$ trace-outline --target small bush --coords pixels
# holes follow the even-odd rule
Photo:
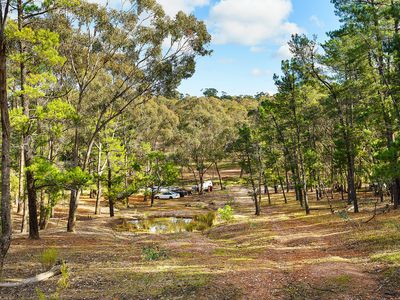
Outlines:
[[[218,211],[219,216],[222,220],[226,221],[230,221],[234,218],[233,214],[233,210],[231,206],[229,205],[225,205],[224,208],[219,208]]]
[[[164,259],[168,258],[168,256],[166,250],[162,249],[161,249],[157,246],[146,246],[142,248],[142,258],[147,261],[155,261]]]
[[[69,272],[66,264],[63,262],[61,266],[61,278],[58,280],[57,285],[58,290],[63,290],[69,287]]]
[[[189,232],[194,232],[192,231],[196,230],[198,224],[194,221],[191,221],[191,222],[185,225],[185,230]]]
[[[59,256],[58,250],[54,248],[51,248],[44,250],[40,256],[40,258],[39,259],[43,267],[50,267],[54,265],[57,261]]]
[[[215,214],[214,212],[210,212],[205,215],[198,215],[194,217],[194,221],[198,222],[197,223],[206,225],[208,227],[212,227],[213,224],[215,219]]]

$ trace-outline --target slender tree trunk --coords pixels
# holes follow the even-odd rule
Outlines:
[[[28,217],[27,202],[25,195],[23,195],[22,211],[22,215],[21,230],[20,228],[21,233],[26,233],[27,231],[27,221]]]
[[[0,276],[3,269],[5,257],[7,253],[11,243],[12,230],[11,209],[10,177],[10,167],[11,163],[10,158],[11,129],[9,117],[7,93],[7,75],[6,52],[6,43],[4,33],[4,28],[5,24],[0,24],[3,26],[0,30],[0,104],[1,120],[2,136],[1,181],[1,227],[0,250]],[[5,5],[9,6],[9,1]]]
[[[45,221],[46,215],[46,207],[44,199],[44,193],[43,189],[41,190],[40,191],[40,208],[39,223],[40,229],[43,230],[44,228]]]
[[[110,161],[108,153],[107,154],[107,158],[108,170],[107,181],[108,193],[109,211],[110,217],[114,217],[115,213],[114,212],[114,201],[112,196],[112,174],[111,161]]]
[[[251,165],[251,161],[249,153],[246,153],[246,157],[249,168],[249,177],[252,188],[252,196],[255,206],[255,215],[259,216],[261,213],[261,211],[257,195],[257,188],[254,179],[253,175],[254,175],[252,166]],[[260,190],[259,192],[261,192]]]
[[[284,198],[284,203],[286,204],[288,203],[286,195],[285,190],[283,183],[282,177],[280,175],[279,168],[277,168],[277,172],[278,176],[282,191]]]
[[[289,181],[288,170],[285,170],[286,187],[287,194],[288,193],[290,192],[290,185]]]
[[[202,171],[199,171],[200,186],[199,191],[199,195],[203,194],[203,189],[204,179],[204,175]]]
[[[24,139],[22,135],[21,139],[20,150],[19,154],[20,158],[19,163],[19,172],[18,177],[19,175],[18,186],[17,206],[17,213],[21,213],[22,212],[24,188],[24,167],[25,163],[24,154]]]
[[[79,202],[80,194],[80,190],[81,189],[77,188],[75,189],[71,189],[70,192],[70,197],[69,210],[67,228],[67,232],[73,232],[75,231],[76,223],[76,214]],[[79,156],[79,151],[78,146],[79,148],[78,139],[78,134],[79,130],[77,125],[75,128],[74,141],[73,163],[73,167],[77,167],[79,163],[79,159],[78,154]]]
[[[101,182],[102,168],[101,159],[102,149],[102,145],[100,141],[99,144],[98,154],[97,171],[97,191],[96,196],[95,213],[96,215],[100,215],[101,213],[101,205],[102,189]]]
[[[151,190],[151,197],[150,206],[153,207],[154,203],[155,194],[154,189],[154,187],[152,187]]]
[[[221,190],[225,189],[224,188],[222,181],[222,178],[218,167],[218,163],[216,162],[215,161],[215,165],[219,180]]]
[[[269,189],[268,185],[268,181],[265,175],[264,177],[264,183],[265,191],[267,195],[268,199],[268,205],[270,205],[271,207],[272,201],[271,203],[271,198]]]
[[[348,192],[349,200],[354,206],[354,212],[357,213],[359,212],[358,202],[356,192],[355,181],[354,174],[355,170],[354,163],[354,159],[349,152],[348,157]]]

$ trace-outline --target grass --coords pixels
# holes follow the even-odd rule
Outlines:
[[[168,257],[167,251],[164,249],[159,248],[158,246],[153,245],[151,246],[146,246],[142,248],[142,258],[147,261],[155,261],[165,259],[169,258]]]
[[[385,253],[375,254],[371,256],[371,260],[377,262],[382,262],[396,265],[400,265],[400,251],[396,251],[396,252],[389,253]]]
[[[352,280],[352,278],[350,275],[346,274],[342,274],[337,276],[328,278],[327,281],[328,284],[331,284],[338,287],[345,288],[349,287]]]
[[[49,249],[44,250],[41,254],[39,258],[40,263],[41,263],[44,268],[48,268],[54,265],[57,261],[59,257],[59,253],[57,249],[53,248],[49,248]]]
[[[347,243],[352,246],[362,250],[371,251],[369,250],[378,251],[384,251],[397,250],[400,246],[400,222],[392,216],[388,215],[385,219],[377,219],[368,224],[361,224],[359,228],[351,233],[347,238]]]

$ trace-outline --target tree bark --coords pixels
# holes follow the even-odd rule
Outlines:
[[[111,161],[110,161],[108,153],[107,154],[107,162],[108,168],[107,179],[108,195],[109,209],[109,213],[110,217],[114,217],[115,213],[114,212],[114,201],[112,195],[112,172]]]
[[[215,165],[219,180],[221,190],[225,189],[224,188],[222,181],[222,179],[218,165],[217,161],[216,163],[215,161]]]
[[[27,203],[25,195],[23,197],[23,202],[22,215],[21,230],[20,228],[21,233],[26,233],[27,231],[27,222],[28,216]]]
[[[99,142],[98,153],[97,172],[97,191],[96,195],[95,214],[97,215],[101,215],[101,204],[102,188],[101,183],[102,167],[101,160],[102,148],[102,144],[103,143]]]
[[[19,162],[18,187],[17,206],[17,212],[18,214],[22,212],[23,207],[24,187],[24,167],[25,163],[24,154],[24,139],[22,135],[21,139],[20,150],[19,154],[20,158]]]
[[[0,35],[0,105],[1,121],[2,135],[1,180],[1,227],[0,250],[0,273],[2,273],[5,258],[11,243],[12,230],[11,209],[10,177],[10,157],[11,129],[9,117],[7,93],[7,75],[6,52],[6,43],[4,31],[5,23],[1,24]],[[8,1],[4,4],[8,7],[10,3]]]

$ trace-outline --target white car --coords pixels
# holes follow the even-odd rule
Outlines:
[[[162,192],[164,193],[160,193],[155,195],[155,199],[176,199],[180,198],[180,194],[172,192]]]

